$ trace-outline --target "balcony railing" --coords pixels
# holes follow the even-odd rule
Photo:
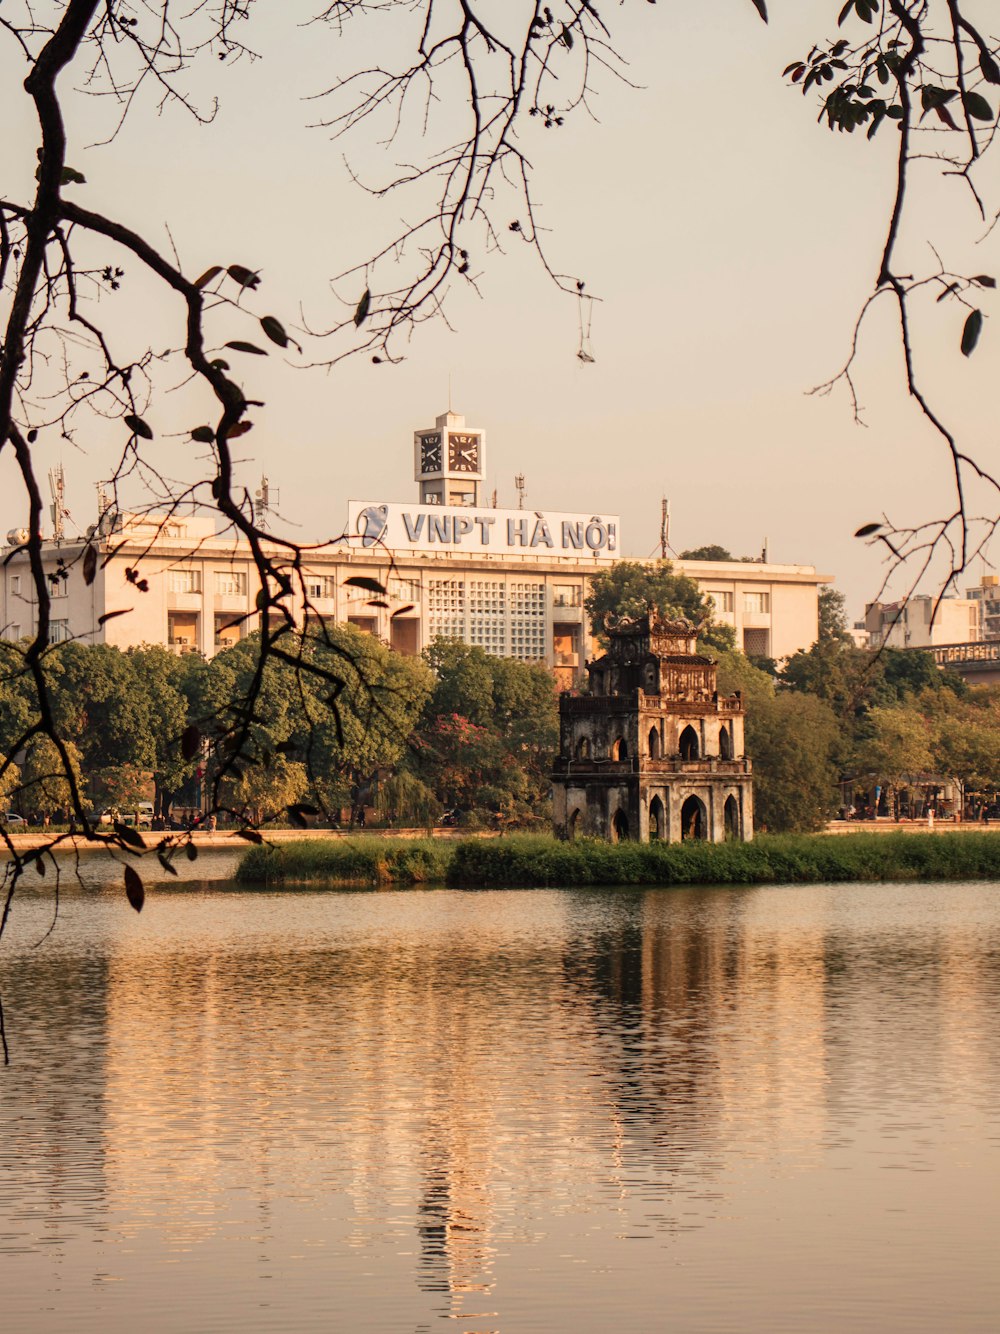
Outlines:
[[[718,757],[704,757],[698,760],[685,761],[678,757],[654,759],[640,756],[617,761],[598,758],[574,759],[559,755],[554,762],[553,771],[560,774],[603,778],[635,774],[650,775],[670,775],[674,774],[716,776],[732,776],[752,773],[752,761],[748,758],[726,760]]]

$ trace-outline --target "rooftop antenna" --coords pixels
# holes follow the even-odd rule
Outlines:
[[[666,560],[668,555],[669,541],[670,511],[670,503],[668,498],[663,497],[661,501],[661,517],[660,540],[661,559]]]
[[[269,521],[269,515],[280,501],[280,494],[279,490],[270,486],[268,477],[262,474],[260,487],[256,490],[255,495],[257,502],[257,524],[262,531],[268,531]]]
[[[96,485],[97,497],[97,522],[94,531],[102,536],[106,534],[111,522],[112,499],[108,494],[103,481],[98,481]]]
[[[49,470],[49,484],[52,497],[52,504],[50,508],[53,530],[53,541],[59,544],[65,535],[64,518],[69,517],[64,502],[64,472],[61,462],[57,467]]]
[[[763,543],[760,560],[764,564],[768,564],[768,539],[765,535]]]
[[[515,475],[514,483],[518,493],[518,509],[522,511],[524,507],[525,491],[526,487],[524,474],[519,474]]]

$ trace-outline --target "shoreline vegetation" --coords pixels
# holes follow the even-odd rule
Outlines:
[[[460,888],[527,888],[594,886],[643,886],[903,881],[1000,880],[1000,831],[970,838],[960,833],[910,833],[839,835],[761,835],[750,843],[610,843],[586,838],[564,843],[546,835],[519,835],[445,843],[430,839],[397,841],[366,837],[332,840],[289,841],[279,846],[256,846],[246,851],[235,874],[239,883],[269,885],[323,883],[335,887],[436,885]]]

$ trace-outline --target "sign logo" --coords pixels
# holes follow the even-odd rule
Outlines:
[[[378,543],[384,535],[388,522],[388,508],[386,504],[368,506],[358,514],[357,529],[362,539],[363,547],[368,548]]]

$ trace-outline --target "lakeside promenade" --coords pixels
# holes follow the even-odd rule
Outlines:
[[[497,831],[468,831],[453,827],[413,828],[357,828],[351,829],[268,829],[261,836],[268,842],[277,843],[356,838],[425,839],[459,840],[470,837],[494,838],[499,836]],[[252,847],[253,843],[232,830],[192,831],[191,840],[198,849],[219,849],[237,852]],[[58,832],[50,829],[11,834],[10,841],[17,853],[45,849]],[[101,852],[105,850],[105,844],[91,842],[80,836],[69,837],[63,834],[62,840],[51,849],[56,853]],[[165,833],[143,830],[142,835],[150,851],[154,851]],[[4,847],[0,852],[0,863],[8,859],[7,851]],[[173,836],[186,842],[188,835],[178,832]]]

